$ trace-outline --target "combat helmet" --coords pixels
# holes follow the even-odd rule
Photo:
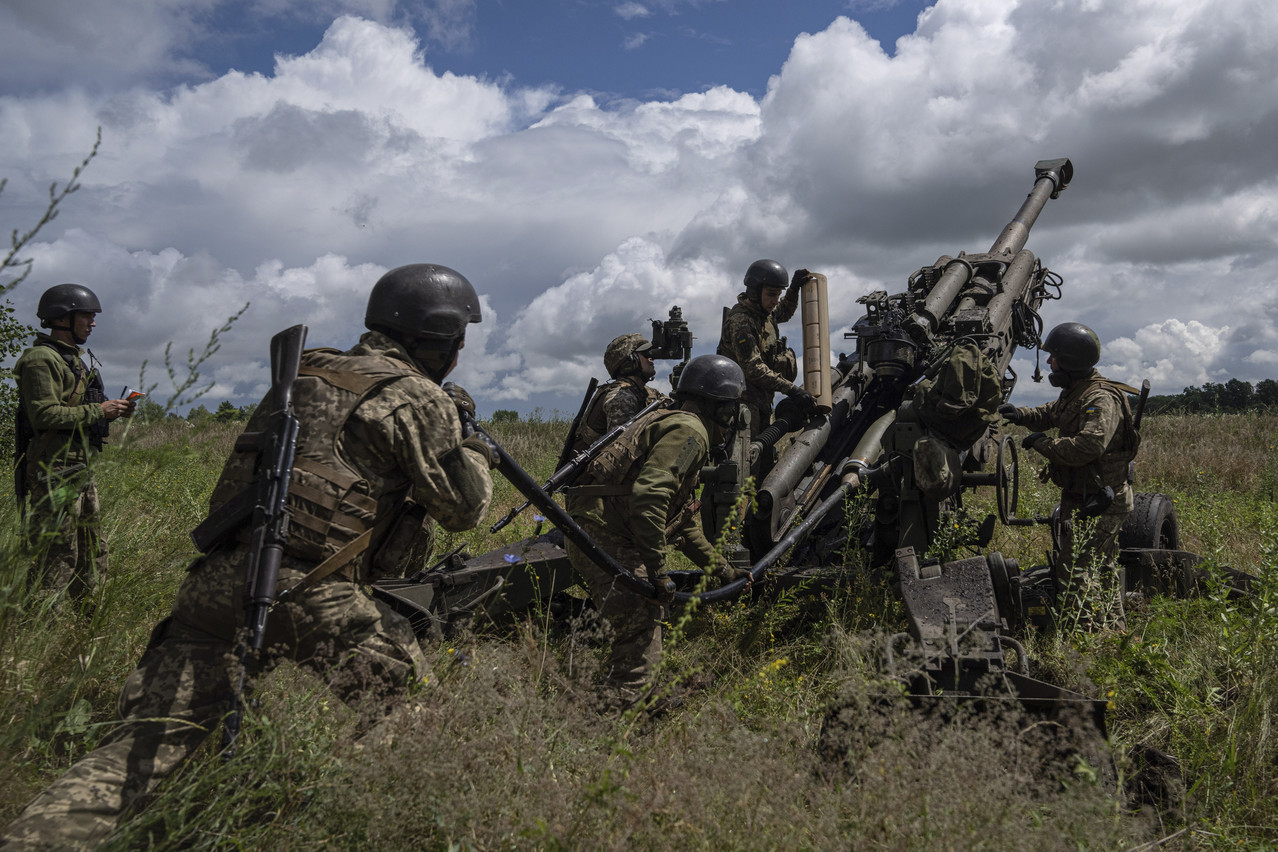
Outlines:
[[[41,321],[41,327],[50,327],[50,321],[74,312],[83,312],[100,313],[102,309],[96,294],[86,286],[73,283],[65,283],[48,288],[40,297],[37,308],[37,316]]]
[[[444,351],[452,349],[463,339],[467,324],[482,321],[479,299],[472,285],[463,275],[448,267],[434,264],[410,264],[392,269],[377,281],[369,297],[365,319],[366,328],[389,334],[401,342]]]
[[[1055,326],[1043,341],[1041,349],[1052,355],[1059,370],[1067,374],[1074,375],[1087,373],[1099,362],[1101,351],[1100,340],[1093,330],[1083,324],[1075,322],[1067,322]]]
[[[744,282],[747,298],[753,301],[759,301],[762,289],[769,288],[785,290],[789,282],[788,273],[784,266],[775,260],[765,259],[760,259],[751,264],[745,273]]]
[[[634,373],[639,372],[639,364],[636,355],[651,349],[652,343],[640,334],[636,333],[629,333],[618,336],[611,341],[605,351],[604,358],[604,364],[609,376],[615,379]]]
[[[696,397],[721,402],[738,400],[745,391],[745,377],[739,365],[728,357],[715,354],[707,354],[691,359],[682,370],[675,391],[675,398]]]

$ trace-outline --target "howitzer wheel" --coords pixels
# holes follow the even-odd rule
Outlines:
[[[1119,548],[1134,548],[1172,550],[1179,550],[1181,545],[1179,526],[1174,503],[1170,497],[1159,493],[1137,492],[1134,496],[1134,507],[1118,533]]]
[[[995,482],[996,498],[1000,521],[1006,525],[1017,525],[1019,521],[1016,517],[1019,501],[1019,460],[1017,444],[1012,435],[1006,435],[1000,443],[996,459]]]

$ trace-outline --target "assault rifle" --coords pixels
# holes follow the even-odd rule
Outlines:
[[[588,447],[563,461],[555,472],[539,489],[546,495],[551,495],[572,484],[598,455],[633,423],[646,414],[671,402],[670,398],[662,397],[650,403],[628,420],[618,425],[598,439]],[[489,529],[491,534],[497,532],[506,526],[532,503],[532,499],[528,499],[522,504],[512,509]]]
[[[223,725],[223,755],[227,760],[234,754],[242,717],[242,696],[249,656],[262,652],[268,615],[276,597],[276,586],[286,538],[289,514],[286,503],[300,423],[292,411],[292,394],[307,333],[306,325],[297,325],[276,334],[270,341],[272,392],[268,399],[272,408],[265,430],[240,434],[235,445],[236,451],[257,453],[257,481],[193,531],[192,538],[203,553],[251,516],[249,555],[244,592],[247,630],[237,645],[236,654],[239,665],[232,692],[230,711]]]

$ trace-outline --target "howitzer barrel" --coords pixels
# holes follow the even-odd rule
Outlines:
[[[842,426],[855,404],[858,387],[845,383],[834,391],[832,410],[812,421],[794,440],[792,444],[769,473],[758,491],[760,510],[771,509],[774,503],[793,491],[834,432]]]
[[[1029,232],[1048,199],[1057,197],[1065,189],[1072,178],[1072,164],[1068,158],[1038,161],[1035,166],[1035,184],[1013,219],[1005,226],[989,251],[991,255],[1014,255],[1022,251],[1028,238]],[[937,331],[943,318],[958,295],[971,280],[974,272],[972,265],[961,257],[949,260],[942,275],[931,289],[912,322],[928,339]]]
[[[1071,161],[1067,158],[1039,161],[1035,166],[1036,180],[1033,188],[1013,219],[1005,227],[991,247],[990,254],[1016,253],[1025,247],[1029,232],[1048,199],[1058,197],[1071,181],[1073,169]]]
[[[1032,252],[1022,249],[1016,255],[1004,274],[1002,282],[1002,290],[990,300],[987,310],[991,327],[995,329],[1002,329],[1008,326],[1010,315],[1016,303],[1025,297],[1026,285],[1032,275],[1037,259]]]

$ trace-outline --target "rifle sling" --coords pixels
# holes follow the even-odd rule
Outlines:
[[[359,559],[368,548],[375,529],[368,529],[322,562],[309,572],[296,584],[280,593],[275,603],[278,603],[346,568]],[[345,579],[354,580],[353,576],[348,575]]]

